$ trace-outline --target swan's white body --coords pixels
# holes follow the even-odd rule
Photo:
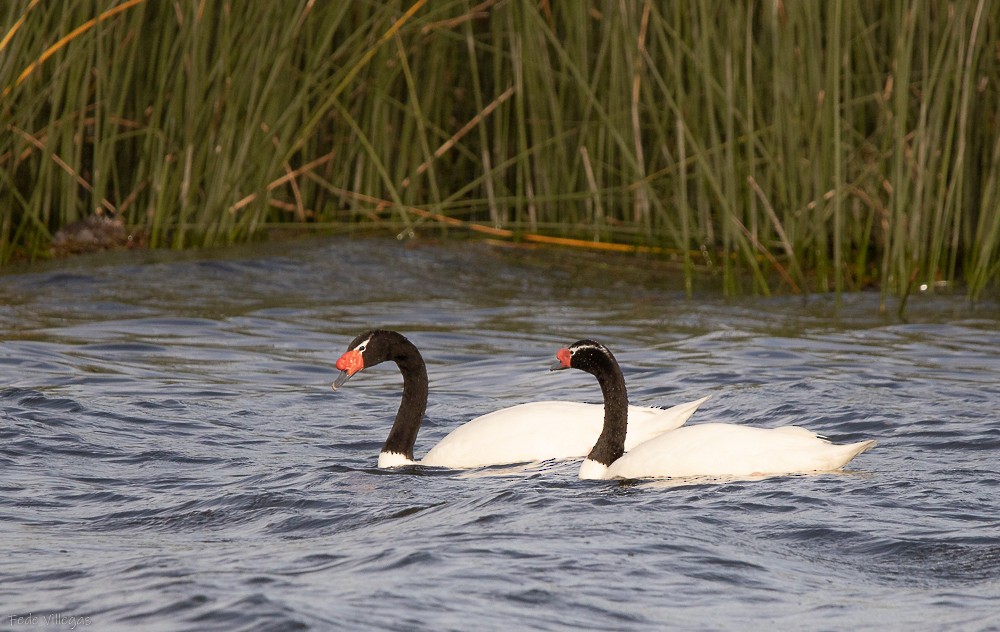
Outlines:
[[[474,419],[455,429],[430,450],[418,464],[452,468],[469,468],[557,459],[566,459],[586,456],[600,435],[604,424],[604,405],[563,401],[546,401],[528,403],[496,411]],[[625,451],[681,427],[707,397],[665,409],[631,406],[627,409],[629,422],[625,444]],[[396,452],[382,451],[378,464],[380,468],[408,465],[417,463]]]
[[[842,445],[834,444],[805,428],[790,426],[768,429],[717,423],[707,423],[682,428],[655,437],[634,447],[608,466],[590,459],[585,460],[580,471],[580,478],[587,479],[693,477],[697,476],[720,477],[744,477],[762,475],[800,474],[838,470],[853,458],[877,444],[874,440]],[[630,428],[633,420],[630,411],[628,421]]]

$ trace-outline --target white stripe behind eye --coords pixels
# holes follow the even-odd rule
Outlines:
[[[356,345],[353,350],[363,351],[364,349],[370,341],[371,337],[368,338],[357,345]]]

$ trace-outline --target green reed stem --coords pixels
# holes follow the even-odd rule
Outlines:
[[[0,262],[45,257],[55,233],[94,212],[119,218],[153,247],[187,248],[244,241],[275,225],[326,227],[350,222],[405,227],[405,235],[442,228],[441,217],[527,232],[627,241],[679,254],[689,294],[696,274],[717,275],[725,292],[851,291],[878,286],[884,300],[962,284],[973,301],[1000,288],[1000,77],[994,45],[1000,32],[1000,2],[916,4],[900,0],[738,4],[629,2],[547,3],[458,0],[355,3],[207,3],[87,0],[67,4],[11,0],[0,7]]]

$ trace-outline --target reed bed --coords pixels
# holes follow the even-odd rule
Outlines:
[[[45,257],[58,230],[96,213],[119,221],[151,247],[196,247],[248,240],[277,224],[327,230],[355,226],[394,227],[401,236],[460,228],[510,239],[641,250],[679,261],[688,282],[702,270],[718,275],[727,293],[846,291],[878,286],[885,297],[960,285],[973,300],[999,285],[1000,239],[1000,2],[875,1],[695,3],[616,0],[558,3],[521,0],[374,2],[248,2],[244,0],[81,0],[71,3],[6,0],[0,10],[0,260]]]

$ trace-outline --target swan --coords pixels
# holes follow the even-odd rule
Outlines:
[[[851,444],[835,444],[804,428],[792,426],[769,429],[720,423],[709,423],[687,426],[656,436],[625,452],[623,441],[630,418],[625,382],[620,368],[612,353],[603,345],[592,340],[580,340],[569,347],[558,350],[553,370],[576,368],[596,376],[601,387],[605,405],[604,429],[580,468],[580,479],[627,479],[707,476],[722,477],[798,474],[839,470],[857,455],[877,445],[874,439]]]
[[[419,464],[452,468],[470,468],[585,456],[600,434],[604,419],[603,405],[563,401],[540,401],[505,408],[476,418],[458,427],[427,452]],[[341,372],[332,385],[335,392],[359,371],[389,360],[395,362],[403,377],[403,395],[395,420],[379,456],[378,467],[383,468],[415,464],[413,449],[427,403],[428,381],[425,364],[418,350],[406,337],[395,331],[376,329],[362,333],[349,344],[348,349],[337,361],[336,366]],[[707,397],[667,409],[630,407],[628,414],[634,420],[622,447],[626,450],[655,436],[681,426]]]

